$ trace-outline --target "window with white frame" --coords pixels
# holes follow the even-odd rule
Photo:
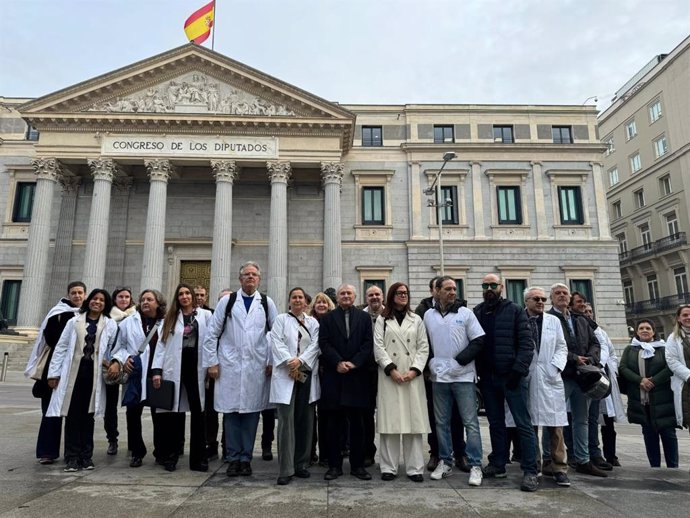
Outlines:
[[[391,201],[391,191],[392,187],[391,180],[395,172],[383,170],[374,171],[352,170],[351,174],[355,177],[356,202],[355,211],[356,216],[355,225],[357,239],[378,239],[390,237],[392,216]]]
[[[660,294],[657,276],[656,274],[651,274],[646,276],[646,279],[649,297],[650,300],[657,300],[660,298]]]
[[[616,201],[612,203],[612,207],[613,217],[616,220],[621,218],[622,216],[622,212],[621,201]]]
[[[640,241],[645,250],[650,250],[653,245],[651,231],[648,223],[643,223],[638,226],[638,230],[640,235]]]
[[[660,195],[663,196],[669,195],[673,192],[672,190],[671,179],[670,174],[666,174],[659,178],[659,185]]]
[[[649,111],[650,123],[653,123],[659,119],[662,115],[662,108],[660,100],[656,100],[654,103],[649,106]]]
[[[617,167],[612,167],[614,168],[609,169],[608,173],[609,177],[609,181],[610,187],[612,187],[619,183],[619,175]]]
[[[623,283],[624,296],[625,302],[627,306],[632,306],[635,302],[634,290],[632,280],[624,280]]]
[[[611,134],[611,136],[607,137],[602,142],[606,145],[605,156],[608,156],[615,152],[614,138]]]
[[[630,165],[631,171],[633,174],[637,172],[642,168],[641,159],[639,152],[637,152],[632,155],[629,158]]]
[[[447,143],[454,143],[454,127],[451,125],[434,125],[434,143],[438,144]]]
[[[690,292],[688,284],[687,272],[685,267],[681,266],[673,269],[675,283],[677,295],[681,296]]]
[[[680,230],[679,223],[675,210],[664,215],[664,219],[665,218],[668,235],[671,239],[678,239]]]
[[[654,149],[656,158],[660,158],[668,152],[667,140],[665,136],[661,136],[653,142]]]
[[[619,243],[619,251],[622,255],[628,252],[628,248],[627,239],[625,232],[621,232],[623,233],[620,233],[615,236]]]
[[[442,199],[440,204],[441,208],[442,219],[443,225],[458,225],[458,194],[456,185],[443,185],[440,190]],[[436,198],[437,208],[439,207],[439,200]]]
[[[639,189],[633,192],[633,194],[635,206],[636,208],[640,208],[644,207],[646,203],[645,200],[644,189]]]
[[[626,138],[626,140],[630,140],[636,136],[637,134],[636,124],[634,119],[632,119],[625,124]]]

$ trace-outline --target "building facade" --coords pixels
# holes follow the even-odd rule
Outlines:
[[[518,301],[525,286],[565,282],[594,299],[599,319],[614,337],[626,337],[617,243],[610,235],[595,108],[580,106],[460,105],[343,105],[325,100],[203,47],[186,45],[38,99],[30,100],[3,99],[0,125],[0,213],[4,216],[0,238],[0,276],[3,310],[21,330],[35,328],[48,307],[61,296],[69,280],[84,279],[88,287],[155,287],[170,295],[180,280],[209,286],[212,300],[221,288],[236,287],[239,264],[256,259],[263,267],[263,289],[285,310],[288,287],[299,285],[311,293],[346,282],[356,285],[360,293],[373,283],[385,288],[397,280],[409,282],[414,303],[428,294],[428,280],[440,271],[438,214],[442,217],[445,273],[454,276],[470,307],[481,301],[481,278],[488,272],[499,272],[506,280],[507,296]],[[442,168],[440,211],[435,197],[424,194]],[[443,165],[446,152],[457,156]]]
[[[690,303],[690,291],[688,283],[690,250],[687,233],[690,226],[690,93],[690,36],[669,54],[659,56],[619,92],[615,101],[599,118],[600,132],[607,147],[603,158],[611,223],[611,234],[619,243],[619,252],[627,320],[630,325],[642,317],[653,319],[662,334],[667,336],[672,331],[675,311],[680,304]]]

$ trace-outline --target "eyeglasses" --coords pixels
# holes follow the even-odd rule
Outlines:
[[[535,302],[541,302],[545,303],[547,300],[547,298],[545,297],[540,297],[534,296],[536,297],[531,297],[531,301],[532,300]]]
[[[407,291],[397,291],[396,290],[395,295],[401,297],[406,297],[409,295]]]
[[[491,289],[493,290],[498,288],[499,285],[500,287],[500,283],[497,283],[493,282],[491,283],[482,283],[481,286],[483,290]]]

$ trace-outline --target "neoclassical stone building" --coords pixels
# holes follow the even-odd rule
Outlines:
[[[37,99],[0,99],[0,276],[3,311],[22,329],[35,328],[70,280],[83,279],[89,287],[125,285],[134,288],[155,287],[170,295],[180,280],[209,285],[212,299],[221,288],[237,286],[238,265],[252,259],[263,265],[263,288],[285,309],[287,289],[300,284],[311,293],[346,281],[361,290],[374,282],[385,287],[398,280],[409,281],[415,303],[427,294],[427,281],[440,270],[439,229],[435,197],[425,194],[441,169],[442,226],[445,272],[456,277],[461,296],[472,306],[481,301],[481,277],[492,270],[505,277],[508,297],[519,300],[523,287],[565,282],[593,298],[599,319],[613,337],[626,337],[617,243],[610,235],[595,108],[583,106],[459,105],[343,105],[325,100],[205,48],[186,45]],[[444,153],[457,154],[444,165]]]

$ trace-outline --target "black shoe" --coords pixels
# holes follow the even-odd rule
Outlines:
[[[363,468],[358,468],[351,470],[350,474],[355,477],[361,480],[371,480],[371,474]]]
[[[87,470],[94,470],[95,466],[92,460],[93,459],[86,459],[81,462],[81,465],[82,469]]]
[[[140,457],[132,456],[129,466],[133,468],[141,467],[143,463],[143,461],[142,457]]]
[[[590,462],[581,464],[577,464],[575,469],[579,473],[605,478],[607,475],[606,473],[595,466]]]
[[[282,476],[277,478],[277,485],[287,485],[291,482],[292,478],[293,477],[287,476]]]
[[[414,474],[412,475],[408,475],[408,478],[412,481],[417,483],[422,482],[423,482],[424,479],[422,474]]]
[[[391,481],[395,479],[397,477],[393,473],[385,472],[381,474],[381,480],[386,481]]]
[[[310,477],[311,476],[310,472],[306,469],[302,468],[304,469],[299,469],[295,471],[294,476],[296,477],[305,479]]]
[[[343,472],[341,468],[329,468],[325,474],[324,477],[325,480],[334,480],[343,475]]]
[[[507,478],[507,473],[505,467],[501,468],[489,464],[482,469],[483,478]]]
[[[169,472],[174,472],[176,469],[176,462],[172,461],[168,461],[164,462],[164,469]]]
[[[525,474],[520,487],[521,491],[529,492],[533,492],[537,491],[539,485],[538,478],[536,474]]]
[[[116,455],[118,451],[118,442],[116,441],[110,441],[107,450],[107,455]]]
[[[230,461],[228,464],[227,470],[226,471],[226,475],[230,477],[238,476],[240,473],[240,465],[239,461]]]
[[[439,460],[438,456],[432,454],[430,457],[426,467],[427,470],[433,472],[436,468],[438,466]]]
[[[239,474],[241,476],[251,476],[252,474],[252,469],[249,461],[240,461]]]
[[[267,461],[272,461],[273,459],[273,455],[271,451],[272,450],[263,450],[262,455],[262,460]]]
[[[207,462],[203,462],[194,465],[190,465],[190,470],[192,471],[203,472],[207,472],[209,468],[209,466]]]
[[[470,473],[471,469],[471,467],[466,456],[461,457],[455,461],[455,466],[461,470],[461,471],[466,473]]]
[[[79,465],[78,461],[74,460],[71,460],[67,462],[65,467],[63,471],[68,473],[75,472],[79,471],[81,468]]]
[[[570,487],[571,484],[569,479],[565,473],[561,472],[556,472],[553,476],[555,481],[558,486],[563,487]]]
[[[618,458],[616,457],[615,457],[608,462],[614,467],[621,467],[621,465]]]
[[[591,459],[591,463],[595,466],[601,470],[606,471],[612,471],[613,467],[610,463],[606,462],[604,458],[602,457],[592,457]]]

